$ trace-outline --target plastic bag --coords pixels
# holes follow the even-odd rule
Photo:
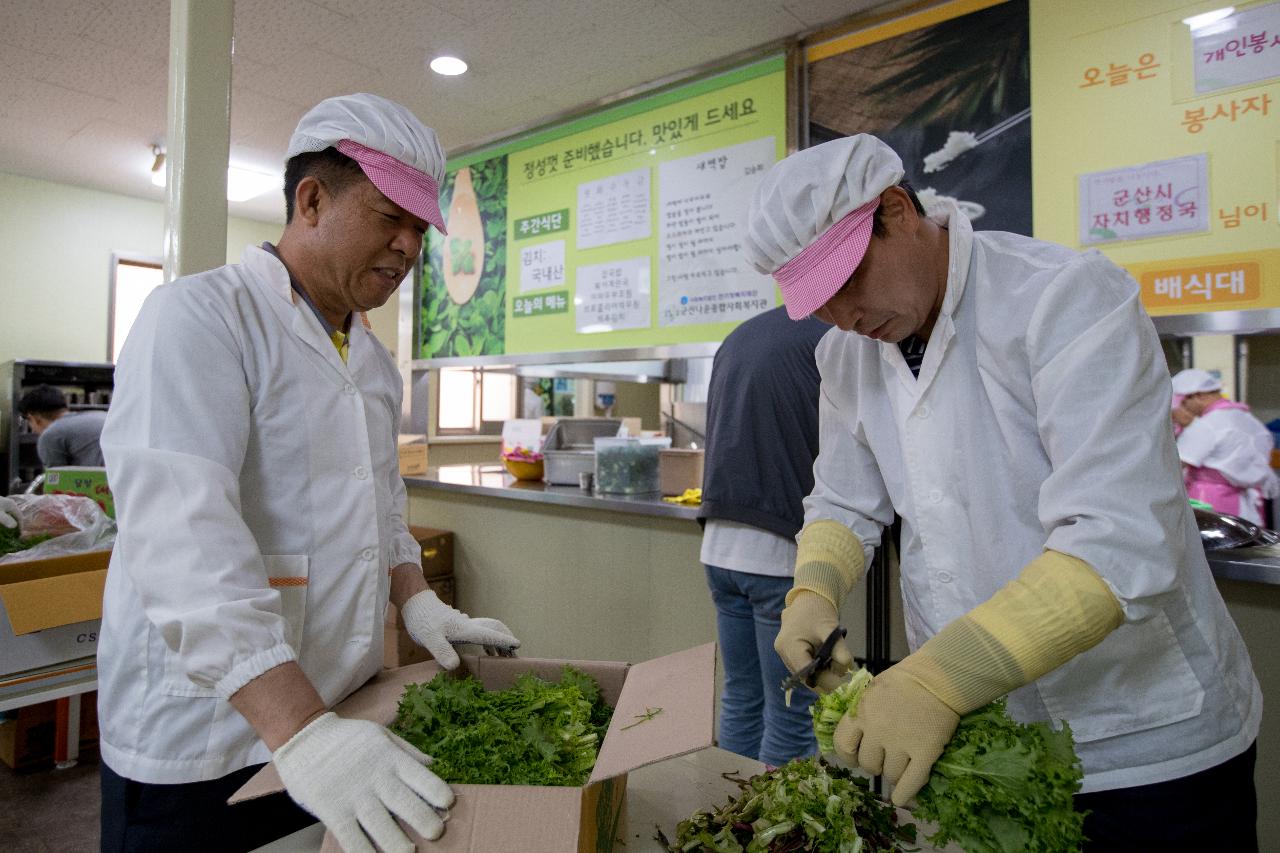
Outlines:
[[[116,524],[93,499],[77,495],[15,495],[10,497],[17,505],[17,513],[22,537],[45,536],[53,537],[30,548],[0,556],[0,564],[68,555],[112,548],[116,533]]]

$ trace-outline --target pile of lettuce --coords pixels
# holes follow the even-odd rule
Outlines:
[[[746,780],[736,780],[742,790],[739,796],[717,810],[698,812],[678,825],[675,840],[670,840],[659,830],[657,838],[670,853],[693,851],[713,851],[717,853],[809,852],[814,853],[884,853],[912,850],[917,834],[913,824],[899,825],[895,809],[872,795],[867,780],[816,759],[796,759],[784,766]]]
[[[442,673],[427,683],[407,685],[391,730],[434,759],[431,770],[447,782],[466,784],[552,785],[578,786],[587,782],[613,711],[601,698],[598,685],[590,676],[565,665],[559,683],[550,683],[530,674],[521,675],[514,686],[504,691],[487,691],[475,677],[456,677]]]
[[[49,534],[38,534],[27,537],[23,537],[18,529],[0,526],[0,556],[28,549],[51,538]]]
[[[1058,731],[1043,723],[1021,724],[1009,719],[1002,699],[963,716],[954,735],[933,768],[930,779],[918,795],[914,816],[937,824],[938,830],[927,839],[940,847],[953,840],[967,853],[1051,852],[1080,850],[1083,843],[1083,814],[1074,810],[1073,797],[1080,787],[1083,774],[1067,723]],[[841,717],[854,711],[872,676],[860,669],[846,684],[817,700],[811,708],[818,745],[825,752],[833,751],[832,736]]]

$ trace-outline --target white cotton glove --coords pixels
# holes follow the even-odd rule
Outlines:
[[[435,841],[443,832],[443,822],[435,808],[446,809],[454,803],[454,794],[448,785],[425,767],[432,759],[382,726],[369,721],[344,719],[329,711],[314,720],[273,753],[273,761],[290,796],[325,825],[346,853],[374,853],[374,844],[385,853],[411,853],[416,847],[395,822],[396,816],[423,837]]]
[[[13,529],[18,527],[18,507],[17,502],[8,497],[0,496],[0,526]]]
[[[461,661],[451,645],[463,643],[483,645],[488,654],[511,651],[520,646],[520,642],[503,623],[495,619],[471,617],[445,604],[430,590],[425,590],[409,598],[401,609],[402,618],[411,637],[430,652],[437,662],[446,669],[455,669]]]

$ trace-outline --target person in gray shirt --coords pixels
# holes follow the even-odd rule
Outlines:
[[[63,466],[83,466],[100,467],[105,465],[98,441],[106,418],[106,411],[91,410],[70,412],[64,393],[60,389],[47,385],[41,385],[31,390],[20,399],[18,407],[20,414],[25,417],[34,433],[38,435],[37,452],[44,468]]]

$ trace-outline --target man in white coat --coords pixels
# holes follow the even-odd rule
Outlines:
[[[156,290],[144,304],[117,364],[114,399],[101,441],[118,511],[119,534],[107,577],[99,652],[103,851],[251,849],[319,817],[347,851],[411,850],[396,818],[427,838],[437,838],[454,794],[425,766],[429,759],[376,723],[342,719],[327,710],[381,669],[384,610],[389,600],[400,606],[409,632],[448,669],[458,664],[453,642],[514,649],[518,640],[497,620],[473,619],[445,605],[427,587],[420,569],[420,549],[405,525],[406,496],[395,453],[402,387],[393,359],[361,322],[362,313],[386,303],[412,268],[428,226],[445,231],[437,197],[446,162],[435,135],[402,105],[361,93],[328,99],[304,115],[290,141],[285,172],[286,226],[279,244],[246,248],[241,263],[190,276]],[[268,759],[273,759],[293,803],[284,795],[230,808],[224,800]]]
[[[1097,252],[1082,253],[1010,233],[976,233],[954,204],[930,219],[903,179],[902,161],[879,139],[861,134],[799,152],[773,167],[751,204],[746,249],[756,267],[775,276],[793,320],[812,314],[836,326],[821,342],[820,452],[776,649],[792,671],[802,667],[838,621],[838,610],[895,512],[902,517],[902,592],[910,655],[875,678],[856,711],[838,724],[835,748],[844,759],[895,784],[893,800],[903,806],[920,790],[962,715],[1004,695],[1015,719],[1070,722],[1086,777],[1077,806],[1092,811],[1084,826],[1091,850],[1256,849],[1253,763],[1263,701],[1244,646],[1210,575],[1182,484],[1170,424],[1170,384],[1157,337],[1132,278]],[[820,686],[829,690],[853,661],[843,646]]]

